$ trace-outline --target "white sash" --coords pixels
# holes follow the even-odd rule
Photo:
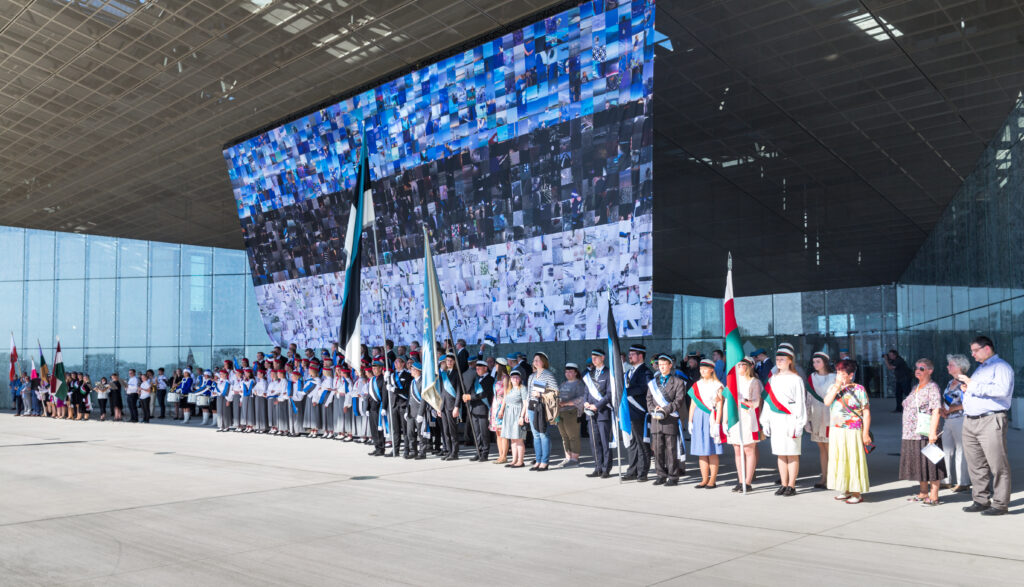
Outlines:
[[[651,379],[648,384],[649,389],[653,398],[660,408],[665,409],[669,404],[669,403],[658,385],[655,379]],[[672,412],[670,415],[677,418],[679,417],[678,412]]]
[[[600,401],[602,398],[599,392],[595,383],[591,377],[589,373],[583,376],[583,381],[586,386],[591,397],[596,401]]]

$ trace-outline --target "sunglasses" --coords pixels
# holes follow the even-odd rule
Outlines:
[[[922,371],[927,370],[927,368],[923,366],[917,366],[916,368],[915,366],[915,371]]]

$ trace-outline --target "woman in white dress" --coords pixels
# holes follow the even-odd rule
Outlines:
[[[824,399],[832,385],[836,380],[836,375],[829,355],[824,352],[816,352],[812,357],[812,366],[814,371],[808,378],[809,386],[807,390],[806,404],[808,411],[808,423],[805,430],[811,434],[811,440],[818,445],[821,474],[820,481],[814,484],[814,488],[821,489],[826,488],[828,462],[829,458],[828,439],[830,420],[830,409],[824,403]]]
[[[755,374],[753,360],[745,357],[736,365],[738,393],[740,405],[739,421],[727,430],[727,442],[733,446],[736,470],[741,472],[741,452],[745,453],[746,473],[744,481],[747,491],[752,490],[751,484],[755,473],[758,457],[758,442],[760,438],[760,427],[758,421],[757,411],[760,406],[763,386]],[[745,488],[738,479],[732,492],[741,492]]]
[[[778,372],[770,378],[766,391],[768,392],[766,409],[762,411],[760,420],[764,433],[770,437],[772,451],[777,457],[781,484],[775,495],[791,496],[796,494],[796,482],[798,477],[803,429],[807,422],[806,401],[806,393],[803,380],[795,371],[793,352],[787,348],[780,348],[776,354],[776,365]]]

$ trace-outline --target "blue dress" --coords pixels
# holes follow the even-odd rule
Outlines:
[[[722,444],[715,443],[711,435],[710,431],[712,420],[712,415],[706,412],[698,406],[694,409],[693,422],[693,429],[690,442],[690,454],[698,456],[722,455]],[[698,381],[695,387],[700,384]]]

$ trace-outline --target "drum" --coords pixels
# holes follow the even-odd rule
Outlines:
[[[195,404],[197,399],[199,395],[198,393],[189,393],[187,396],[187,403],[194,404]]]
[[[178,403],[180,400],[180,394],[173,391],[169,391],[166,396],[166,401],[169,403]]]
[[[196,405],[205,407],[210,405],[210,396],[201,395],[196,398]]]

